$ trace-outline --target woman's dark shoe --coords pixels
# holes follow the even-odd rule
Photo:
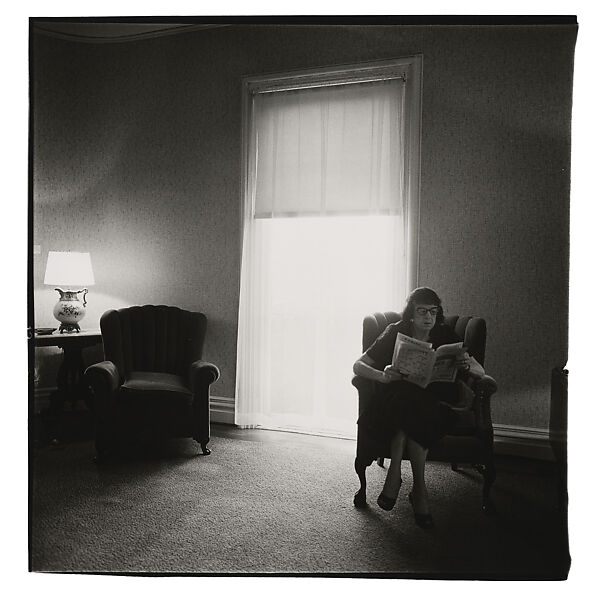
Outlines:
[[[358,508],[365,508],[369,505],[367,505],[366,496],[365,490],[358,490],[354,496],[354,506]]]
[[[414,511],[414,516],[416,524],[421,527],[425,529],[430,529],[434,527],[434,522],[432,517],[430,513],[419,513]],[[409,501],[413,508],[413,495],[411,491],[409,494]]]
[[[386,511],[391,511],[394,507],[396,502],[396,498],[391,498],[382,493],[381,492],[377,499],[377,503],[379,507]]]

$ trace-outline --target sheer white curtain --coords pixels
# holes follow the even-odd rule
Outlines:
[[[373,311],[401,307],[406,291],[406,257],[404,184],[403,79],[253,94],[250,115],[247,186],[244,211],[236,392],[236,424],[245,427],[257,426],[353,437],[357,415],[356,392],[351,385],[352,363],[361,352],[361,327],[363,315]]]

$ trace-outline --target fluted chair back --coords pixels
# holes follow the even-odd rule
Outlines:
[[[105,359],[111,361],[117,366],[121,384],[132,371],[156,372],[186,375],[190,364],[202,358],[207,322],[206,316],[202,313],[186,311],[177,307],[158,305],[146,305],[106,311],[100,320]]]

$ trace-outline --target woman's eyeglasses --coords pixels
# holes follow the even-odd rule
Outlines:
[[[439,307],[428,308],[422,307],[416,307],[415,312],[421,316],[425,316],[428,312],[433,316],[437,316],[439,311]]]

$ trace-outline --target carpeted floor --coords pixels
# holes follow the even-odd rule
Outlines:
[[[455,474],[447,464],[429,463],[426,471],[436,529],[426,532],[415,525],[407,498],[411,483],[410,467],[404,462],[403,485],[396,508],[388,514],[374,504],[386,472],[375,463],[368,470],[368,510],[355,509],[351,501],[358,484],[353,465],[355,442],[270,431],[242,431],[226,426],[213,426],[210,456],[197,455],[197,445],[190,440],[174,440],[148,454],[132,448],[126,459],[116,465],[98,466],[93,463],[93,443],[88,439],[71,439],[57,447],[38,443],[31,451],[31,540],[30,566],[33,571],[101,573],[298,574],[481,579],[564,579],[569,565],[565,514],[557,509],[553,468],[549,463],[500,456],[498,479],[492,491],[499,515],[487,517],[480,510],[481,477],[473,470]]]

